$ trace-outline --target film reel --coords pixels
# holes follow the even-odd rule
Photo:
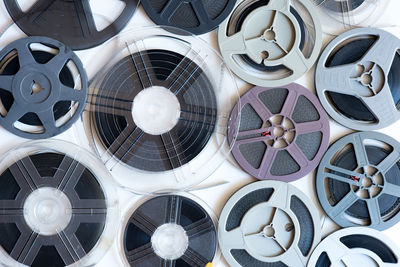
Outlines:
[[[245,186],[234,194],[225,205],[220,216],[219,229],[219,241],[222,252],[230,266],[305,266],[313,248],[317,245],[321,238],[319,217],[318,212],[311,200],[295,187],[289,184],[277,181],[261,181]]]
[[[345,30],[348,30],[355,27],[374,27],[378,28],[390,26],[397,23],[396,22],[382,21],[382,18],[386,17],[386,10],[390,1],[372,0],[353,0],[349,1],[345,0],[313,0],[314,4],[318,7],[318,12],[320,16],[324,31],[328,34],[337,35],[341,33]],[[380,26],[377,26],[379,22]]]
[[[300,178],[307,174],[318,165],[329,144],[329,119],[315,95],[300,85],[294,83],[280,88],[271,88],[255,87],[242,96],[240,102],[234,108],[229,122],[228,129],[236,129],[240,127],[236,142],[233,146],[232,153],[238,163],[246,172],[259,179],[269,179],[285,181],[292,181]],[[228,140],[234,141],[235,136],[231,135]],[[237,119],[238,110],[240,110],[241,117]]]
[[[81,61],[72,50],[58,41],[45,37],[29,37],[15,41],[0,51],[0,91],[1,109],[0,124],[9,131],[19,136],[32,139],[47,138],[60,134],[72,126],[84,110],[87,97],[87,77]]]
[[[38,0],[27,10],[23,10],[18,0],[5,0],[4,3],[10,16],[13,20],[24,33],[29,36],[45,36],[56,39],[66,44],[74,50],[79,50],[91,48],[101,44],[119,33],[129,21],[135,12],[138,4],[138,0],[119,0],[109,1],[108,5],[113,5],[122,4],[124,6],[120,14],[105,28],[99,29],[92,11],[91,3],[96,1],[87,1],[45,0]]]
[[[231,74],[216,53],[193,36],[184,36],[180,39],[169,30],[165,31],[163,26],[127,34],[130,39],[133,35],[138,40],[121,41],[121,46],[110,62],[97,77],[91,87],[86,123],[89,137],[97,152],[120,183],[136,192],[171,191],[189,187],[203,180],[224,161],[229,152],[226,135],[227,123],[230,110],[237,98],[236,84]],[[225,97],[230,92],[233,99]],[[163,49],[159,48],[159,42],[163,43]],[[221,88],[221,84],[230,86]]]
[[[115,194],[110,175],[99,160],[73,144],[61,141],[47,141],[45,142],[35,142],[10,151],[2,159],[0,181],[1,186],[0,193],[0,261],[2,266],[58,267],[63,266],[91,266],[98,262],[110,245],[114,235],[116,208]]]
[[[201,0],[188,1],[170,0],[143,0],[141,3],[147,14],[156,24],[177,27],[197,35],[209,32],[215,29],[231,12],[235,4],[234,0],[203,1]]]
[[[320,101],[331,117],[348,128],[359,130],[373,130],[386,127],[398,120],[400,116],[399,110],[400,102],[400,80],[397,74],[400,70],[400,39],[383,30],[368,28],[362,28],[349,31],[334,39],[326,48],[322,54],[316,68],[316,88]]]
[[[134,211],[125,228],[123,236],[123,242],[125,261],[131,266],[163,266],[167,265],[176,266],[193,266],[204,267],[208,263],[213,261],[217,248],[217,234],[215,225],[213,220],[204,208],[190,198],[178,195],[165,195],[152,198],[143,203]]]
[[[223,22],[219,29],[218,39],[221,52],[231,70],[242,79],[252,84],[262,86],[279,86],[288,84],[296,80],[308,71],[316,61],[322,44],[322,34],[318,18],[314,6],[307,1],[297,0],[265,0],[254,1],[244,0],[237,3],[231,16]]]
[[[372,229],[367,229],[359,227],[352,227],[350,228],[342,229],[326,237],[316,248],[311,257],[307,266],[312,267],[337,267],[345,265],[346,266],[363,266],[367,267],[380,266],[397,266],[400,261],[400,251],[394,242],[382,233]]]
[[[372,132],[361,132],[352,134],[344,137],[332,145],[322,160],[317,172],[316,187],[319,200],[323,208],[330,218],[342,227],[359,226],[366,226],[380,230],[386,229],[396,224],[400,219],[400,195],[399,191],[400,179],[400,144],[395,140],[383,134]]]
[[[341,0],[314,0],[314,1],[317,5],[321,5],[323,8],[339,13],[345,13],[350,12],[355,10],[365,3],[366,2],[368,1],[364,0],[351,0],[353,1]]]

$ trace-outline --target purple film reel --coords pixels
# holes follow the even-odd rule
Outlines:
[[[287,182],[296,180],[306,175],[317,166],[328,147],[330,129],[328,116],[319,102],[316,96],[304,87],[298,84],[294,83],[277,88],[254,87],[242,96],[240,101],[234,108],[231,114],[237,114],[240,107],[241,113],[240,122],[237,116],[231,115],[228,127],[228,139],[231,144],[235,137],[232,133],[239,127],[239,133],[232,149],[233,156],[242,168],[248,173],[261,180],[267,179],[278,180]]]

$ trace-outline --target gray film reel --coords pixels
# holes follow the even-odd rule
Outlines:
[[[376,130],[390,125],[400,118],[400,80],[398,76],[400,68],[400,39],[386,31],[370,28],[359,28],[347,32],[334,39],[326,48],[320,58],[316,68],[316,89],[321,102],[324,107],[333,119],[349,128],[359,130]]]
[[[400,251],[396,244],[389,238],[385,235],[378,231],[373,229],[367,229],[360,227],[352,227],[337,231],[325,238],[317,247],[314,251],[308,263],[307,267],[340,267],[344,266],[383,267],[392,267],[399,266],[400,260]]]
[[[400,221],[400,143],[388,136],[377,132],[360,132],[345,136],[330,147],[321,162],[317,172],[316,183],[317,194],[321,205],[329,217],[342,227],[365,226],[380,230],[387,229]]]
[[[244,80],[255,85],[270,87],[288,84],[299,78],[311,68],[317,59],[322,43],[322,33],[315,7],[310,1],[298,0],[287,0],[253,1],[245,0],[238,2],[231,16],[220,25],[218,36],[220,50],[227,64],[235,74]]]
[[[273,267],[286,266],[305,266],[308,258],[321,237],[320,231],[321,227],[318,212],[311,200],[303,193],[292,185],[278,181],[261,181],[245,186],[234,194],[224,206],[219,223],[219,241],[222,252],[230,266],[269,266]]]

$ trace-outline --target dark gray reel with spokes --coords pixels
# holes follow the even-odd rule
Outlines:
[[[203,267],[213,260],[217,247],[217,235],[215,226],[213,220],[203,207],[191,199],[183,196],[175,195],[165,195],[152,198],[141,205],[134,211],[126,226],[123,237],[123,243],[126,260],[130,266],[178,266],[187,267],[192,266],[199,267]]]
[[[84,109],[87,97],[87,78],[86,73],[80,60],[72,50],[58,41],[45,37],[29,37],[15,41],[0,51],[0,98],[3,105],[0,118],[0,124],[9,131],[19,136],[31,139],[48,138],[60,134],[69,128],[77,120]],[[33,45],[39,45],[38,49]]]
[[[31,7],[27,11],[23,11],[17,0],[5,0],[4,3],[11,17],[24,33],[30,36],[47,36],[58,40],[66,44],[75,50],[79,50],[91,48],[99,45],[119,33],[129,21],[136,10],[138,4],[138,0],[120,0],[125,6],[117,18],[109,25],[103,29],[99,30],[97,28],[95,17],[92,11],[89,0],[82,1],[80,0],[39,0]]]
[[[316,186],[318,197],[322,207],[330,218],[342,227],[361,226],[366,226],[380,230],[387,229],[400,221],[400,144],[390,137],[380,133],[372,132],[362,132],[348,135],[333,144],[326,153],[319,166],[316,178]]]
[[[64,154],[52,152],[42,152],[27,156],[10,165],[0,176],[0,245],[11,258],[24,265],[35,267],[60,267],[73,264],[81,260],[94,249],[105,229],[107,210],[107,206],[105,194],[96,176],[83,164]]]
[[[235,5],[236,1],[232,0],[217,0],[213,1],[193,0],[186,1],[176,0],[143,0],[141,3],[149,17],[158,25],[165,25],[180,28],[197,35],[209,32],[217,27],[230,13]]]

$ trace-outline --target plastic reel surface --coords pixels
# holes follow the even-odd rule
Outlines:
[[[3,107],[1,111],[0,124],[9,131],[19,136],[32,139],[47,138],[60,134],[69,128],[79,117],[83,111],[86,104],[87,94],[87,78],[86,73],[80,60],[72,50],[58,41],[45,37],[29,37],[15,41],[0,51],[0,97]],[[33,49],[36,44],[42,45],[37,49]]]
[[[319,214],[311,200],[295,187],[289,184],[277,181],[262,181],[250,184],[237,191],[228,201],[222,211],[219,223],[219,242],[224,257],[230,266],[294,266],[305,266],[312,251],[321,239]]]
[[[134,211],[128,222],[124,232],[123,239],[125,257],[130,266],[164,266],[167,264],[173,266],[192,266],[205,267],[207,263],[212,262],[217,248],[217,235],[216,228],[212,219],[203,207],[191,199],[183,196],[175,195],[164,195],[152,198],[141,205]]]
[[[97,76],[98,78],[92,83],[86,120],[88,137],[107,166],[112,171],[118,182],[136,192],[171,191],[189,187],[202,181],[225,160],[230,151],[227,143],[227,123],[230,111],[238,96],[236,85],[232,75],[215,52],[194,36],[179,36],[163,29],[165,26],[149,28],[122,36],[117,39],[131,38],[133,36],[138,39],[122,43],[116,54]],[[163,49],[159,48],[159,42],[163,43]]]
[[[346,266],[383,267],[398,266],[400,262],[400,250],[394,242],[381,232],[371,229],[367,229],[360,227],[352,227],[337,231],[327,237],[317,246],[312,255],[307,266],[310,267],[339,267]]]
[[[35,2],[35,4],[26,11],[22,10],[17,0],[5,0],[4,3],[13,21],[20,27],[23,32],[29,36],[47,36],[58,40],[66,44],[75,50],[79,50],[91,48],[99,45],[119,33],[129,21],[136,10],[138,4],[138,0],[114,0],[114,2],[122,2],[125,6],[121,13],[112,23],[102,30],[98,30],[90,4],[89,0],[84,1],[48,0],[40,0]]]
[[[400,143],[390,137],[380,133],[372,132],[362,132],[348,135],[333,144],[323,158],[318,169],[316,180],[316,187],[319,200],[323,208],[329,217],[342,227],[361,226],[366,226],[380,230],[386,229],[396,224],[400,219],[399,209],[400,205]]]
[[[342,13],[350,12],[360,7],[367,0],[353,0],[349,1],[345,0],[314,0],[315,3],[322,6],[322,7],[335,12]]]
[[[247,82],[261,86],[279,86],[291,83],[300,77],[309,70],[317,59],[322,43],[322,35],[321,28],[315,8],[309,1],[297,0],[293,1],[285,0],[274,0],[257,2],[245,0],[246,1],[238,1],[231,16],[223,22],[219,28],[218,39],[221,52],[228,65],[236,75]]]
[[[2,159],[0,181],[1,186],[0,193],[0,261],[3,266],[22,266],[43,267],[80,266],[91,266],[99,261],[109,246],[114,234],[113,220],[116,220],[115,214],[116,202],[113,198],[114,188],[110,183],[111,178],[99,160],[73,144],[59,141],[46,141],[46,145],[42,142],[35,142],[10,151]]]
[[[203,34],[209,32],[217,27],[230,13],[235,5],[236,1],[232,0],[219,0],[213,1],[205,0],[207,1],[199,0],[184,1],[176,0],[144,0],[140,2],[149,16],[157,25],[166,25],[176,27],[190,32],[194,34]]]
[[[326,48],[320,58],[316,68],[316,78],[315,82],[318,95],[322,104],[332,118],[349,128],[359,130],[373,130],[383,128],[397,121],[400,117],[399,107],[400,103],[400,80],[397,75],[400,69],[400,39],[393,35],[382,30],[370,28],[361,28],[349,31],[334,39]]]
[[[229,135],[229,141],[234,140],[234,134],[239,125],[239,132],[236,142],[233,147],[232,153],[239,164],[246,172],[259,179],[269,179],[285,181],[292,181],[300,178],[307,174],[316,167],[329,145],[329,119],[315,95],[305,88],[297,84],[291,84],[280,88],[272,88],[254,87],[242,96],[240,102],[233,109],[228,128],[233,135]],[[240,110],[241,117],[237,119],[238,110]]]
[[[388,21],[388,15],[386,12],[391,1],[371,0],[353,0],[349,1],[345,0],[313,0],[314,4],[318,7],[318,12],[321,19],[322,27],[325,33],[332,35],[337,35],[343,32],[343,31],[351,29],[355,27],[375,27],[377,28],[390,27],[397,22],[393,19]]]

